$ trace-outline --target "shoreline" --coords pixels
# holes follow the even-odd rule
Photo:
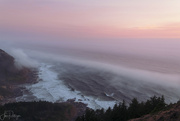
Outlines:
[[[22,68],[22,71],[25,70],[27,71],[25,76],[26,76],[26,80],[23,82],[16,82],[10,85],[11,84],[7,85],[7,86],[9,90],[12,94],[10,96],[4,97],[0,100],[0,105],[5,105],[3,104],[17,102],[16,99],[18,97],[23,95],[23,90],[26,88],[21,85],[27,84],[31,84],[36,83],[38,78],[37,73],[37,69],[33,68],[29,69],[28,68],[24,68],[23,70]]]
[[[30,93],[28,91],[24,85],[29,84],[34,84],[38,82],[38,69],[27,69],[28,71],[27,77],[25,81],[24,82],[20,82],[12,84],[10,90],[12,93],[13,91],[12,95],[9,96],[4,98],[1,100],[0,101],[0,106],[2,106],[9,103],[20,102],[27,102],[24,100],[17,101],[17,98],[23,96],[25,90],[26,91],[28,92],[26,93]],[[86,106],[88,105],[81,102],[75,102],[75,100],[73,99],[68,99],[67,101],[61,102],[54,102],[56,103],[60,103],[69,104],[73,106],[74,108],[75,113],[74,111],[73,121],[74,120],[79,116],[83,115],[88,107]],[[28,102],[37,101],[37,102],[40,101],[35,99],[35,98],[32,98],[32,101],[28,101]]]

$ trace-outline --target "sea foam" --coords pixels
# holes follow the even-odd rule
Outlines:
[[[41,64],[41,65],[39,68],[39,81],[36,83],[35,84],[26,86],[26,87],[38,100],[42,100],[52,102],[64,102],[68,100],[69,99],[74,99],[76,103],[77,102],[81,102],[85,104],[87,104],[88,107],[95,109],[100,109],[102,108],[107,109],[108,107],[112,107],[118,102],[114,101],[105,101],[93,98],[93,97],[88,96],[84,96],[80,91],[72,90],[66,86],[63,80],[59,80],[58,77],[58,73],[52,70],[53,65],[45,64]]]

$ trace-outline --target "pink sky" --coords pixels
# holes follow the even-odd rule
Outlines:
[[[15,0],[0,0],[0,33],[4,30],[7,32],[15,32],[38,33],[45,34],[51,36],[65,37],[76,38],[180,38],[180,0],[153,0],[149,1],[145,0],[104,0],[80,0],[76,1],[68,0]]]

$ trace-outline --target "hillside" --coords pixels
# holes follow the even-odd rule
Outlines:
[[[0,49],[0,104],[2,103],[6,103],[13,99],[13,97],[17,97],[16,96],[21,94],[20,88],[18,88],[19,85],[24,83],[31,82],[33,80],[35,80],[35,74],[33,74],[34,72],[30,69],[24,67],[20,69],[17,68],[15,64],[15,59],[10,55],[4,51]]]
[[[145,115],[139,118],[135,119],[128,120],[130,121],[180,121],[180,101],[175,104],[172,104],[167,107],[166,109],[154,114],[151,114]]]
[[[87,109],[84,115],[80,116],[75,120],[78,121],[180,121],[180,101],[175,104],[166,104],[163,96],[161,97],[159,97],[153,96],[145,102],[138,102],[136,98],[132,99],[132,101],[127,107],[125,102],[126,101],[124,101],[118,105],[117,104],[112,108],[110,108],[107,110],[106,111],[102,109],[100,111],[99,109],[97,110]]]
[[[53,103],[42,101],[38,101],[40,102],[25,102],[9,103],[2,106],[0,106],[0,114],[4,114],[5,111],[13,111],[13,113],[17,116],[18,114],[18,120],[23,121],[70,121],[75,116],[76,112],[76,108],[72,105],[68,103]],[[3,119],[3,118],[8,120],[9,121],[8,118],[3,115],[1,115],[0,118]],[[16,117],[11,117],[11,120],[14,120],[15,118]]]

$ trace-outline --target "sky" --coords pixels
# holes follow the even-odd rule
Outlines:
[[[48,38],[78,39],[106,38],[170,38],[180,38],[180,1],[178,0],[0,0],[0,32],[1,38],[5,39],[10,38],[14,38],[19,39],[18,37],[38,37],[40,36],[45,38],[50,37]]]

